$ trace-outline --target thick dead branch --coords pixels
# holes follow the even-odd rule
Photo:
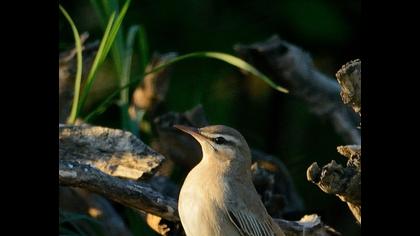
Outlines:
[[[336,74],[336,76],[341,88],[340,94],[344,104],[350,104],[355,112],[361,114],[361,61],[358,59],[351,61],[344,65],[342,67]]]
[[[76,161],[82,164],[86,164],[91,165],[108,174],[115,176],[133,179],[150,176],[155,172],[157,168],[164,159],[164,157],[150,148],[130,133],[120,130],[86,125],[80,126],[60,125],[59,134],[59,152],[60,160],[71,160]]]
[[[346,142],[353,144],[360,144],[360,133],[356,126],[359,118],[340,102],[340,87],[336,81],[320,72],[315,68],[309,55],[298,47],[287,42],[275,36],[266,41],[255,43],[251,45],[236,45],[235,48],[239,55],[262,71],[269,75],[280,84],[284,85],[289,89],[291,94],[301,99],[307,103],[314,113],[320,116],[329,118],[335,128],[336,132],[342,136]]]
[[[350,145],[352,146],[341,146],[337,148],[339,152],[348,158],[347,166],[343,167],[335,162],[334,160],[332,161],[321,169],[315,161],[307,170],[307,176],[308,180],[316,184],[325,193],[337,195],[342,201],[346,202],[358,222],[361,223],[361,151],[360,146]]]
[[[59,58],[59,123],[65,123],[70,113],[74,92],[74,87],[76,70],[77,68],[76,49],[74,48],[68,51],[60,53]],[[84,32],[81,36],[83,64],[82,76],[82,80],[85,79],[90,68],[99,46],[99,41],[83,45],[88,37],[88,33]]]
[[[166,219],[173,221],[179,221],[179,217],[177,211],[177,204],[175,200],[169,197],[165,196],[154,190],[147,184],[138,182],[131,180],[124,180],[109,175],[87,164],[81,164],[75,161],[60,160],[59,165],[59,181],[60,185],[67,186],[80,187],[102,195],[112,200],[127,206],[141,211],[148,212]]]
[[[288,236],[337,236],[342,235],[336,231],[332,228],[322,223],[320,217],[315,214],[310,215],[306,215],[298,221],[288,221],[281,219],[274,219],[276,223],[280,225],[284,232]]]

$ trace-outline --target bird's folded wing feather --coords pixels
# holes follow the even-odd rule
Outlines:
[[[273,225],[275,224],[272,220],[268,214],[266,217],[258,217],[250,211],[246,209],[227,209],[228,211],[229,218],[239,231],[241,235],[246,236],[284,236],[283,232],[278,225]]]

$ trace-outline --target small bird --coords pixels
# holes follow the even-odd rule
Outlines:
[[[191,135],[200,143],[203,155],[202,160],[189,173],[184,182],[179,195],[178,209],[181,221],[187,236],[285,236],[284,232],[273,220],[267,212],[252,182],[251,169],[251,153],[246,141],[242,135],[234,129],[223,125],[217,125],[200,128],[195,128],[179,125],[173,126]]]

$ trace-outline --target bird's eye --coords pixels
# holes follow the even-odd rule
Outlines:
[[[222,137],[218,137],[214,139],[214,142],[217,144],[221,145],[222,144],[226,144],[227,142],[228,141],[224,138]]]

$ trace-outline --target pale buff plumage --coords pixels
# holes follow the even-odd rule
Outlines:
[[[203,152],[203,157],[200,163],[192,169],[186,178],[181,189],[178,206],[181,221],[187,236],[284,236],[283,232],[268,214],[252,182],[250,167],[251,163],[251,156],[249,148],[245,140],[240,133],[233,129],[225,126],[218,125],[197,129],[184,126],[174,126],[192,135],[201,145]]]

